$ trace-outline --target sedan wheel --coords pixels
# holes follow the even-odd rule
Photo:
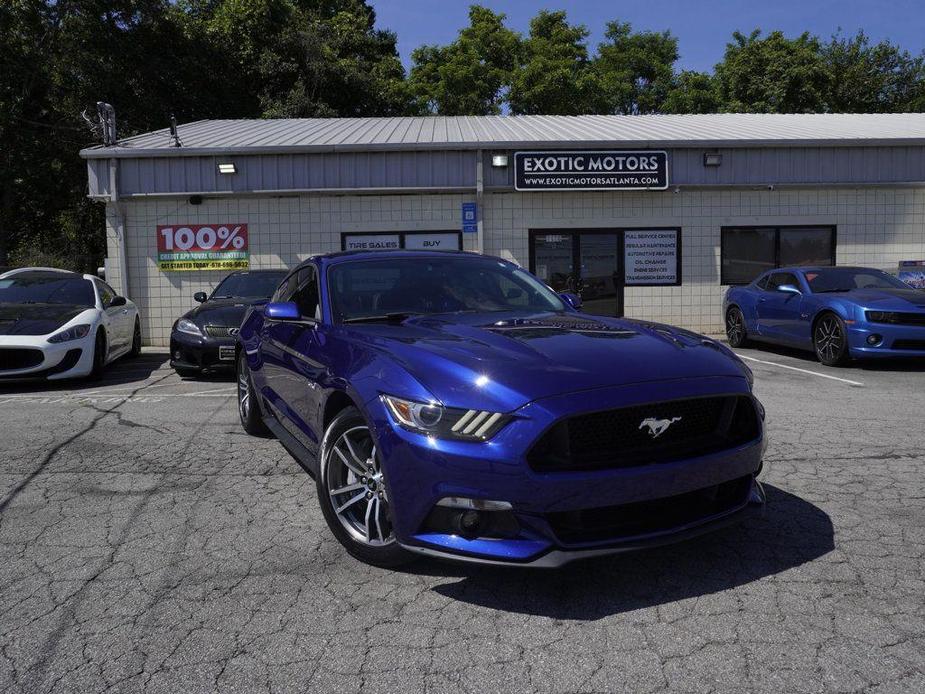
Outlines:
[[[381,566],[395,566],[409,561],[409,555],[397,544],[391,521],[389,494],[379,455],[367,424],[357,409],[351,407],[342,411],[328,426],[322,447],[322,467],[318,482],[318,496],[328,525],[337,539],[352,555],[365,562]]]
[[[848,353],[846,332],[842,320],[834,314],[827,313],[817,321],[814,331],[814,346],[818,360],[825,365],[834,366],[844,364],[847,360]]]

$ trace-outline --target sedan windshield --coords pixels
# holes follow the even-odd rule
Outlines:
[[[564,305],[557,295],[528,273],[508,263],[492,259],[467,256],[442,257],[392,258],[341,263],[333,266],[328,272],[334,318],[341,321],[383,320],[398,316],[455,312],[487,312],[508,311],[547,312],[564,310]]]
[[[875,269],[841,268],[828,268],[803,272],[812,293],[846,292],[858,289],[910,289],[909,285],[886,273]]]
[[[237,297],[251,299],[258,299],[269,298],[286,275],[286,271],[278,272],[248,272],[231,274],[222,281],[212,294],[212,299]]]
[[[78,276],[70,276],[58,274],[21,273],[5,279],[0,279],[0,304],[47,304],[70,305],[89,308],[95,306],[95,295],[91,282]]]

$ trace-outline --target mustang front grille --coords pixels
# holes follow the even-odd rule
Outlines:
[[[751,398],[744,396],[721,396],[661,402],[574,416],[560,421],[545,433],[530,450],[527,459],[532,469],[542,472],[573,471],[631,467],[673,461],[722,451],[754,440],[759,434],[758,416]]]

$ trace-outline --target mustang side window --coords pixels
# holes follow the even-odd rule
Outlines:
[[[300,314],[304,317],[320,320],[321,316],[319,302],[318,284],[316,280],[316,273],[313,266],[309,266],[301,269],[298,273],[298,284],[299,288],[294,294],[292,298],[299,308]]]

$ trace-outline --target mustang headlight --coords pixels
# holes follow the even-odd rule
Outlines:
[[[199,327],[192,321],[188,319],[181,319],[177,322],[176,329],[181,332],[198,336],[202,336],[203,334]]]
[[[409,430],[442,438],[446,438],[475,441],[487,440],[501,429],[509,419],[505,414],[497,412],[448,408],[438,403],[421,403],[383,394],[381,399],[396,422]]]
[[[53,343],[60,343],[83,338],[88,334],[92,326],[88,324],[82,324],[73,326],[48,338],[48,342]]]

